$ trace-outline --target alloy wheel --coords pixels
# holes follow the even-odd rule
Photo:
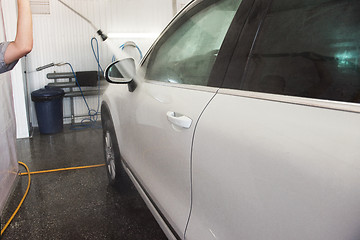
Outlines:
[[[106,131],[105,138],[105,146],[106,162],[107,168],[111,179],[114,180],[116,176],[115,157],[115,156],[112,144],[112,140],[111,135],[109,131]]]

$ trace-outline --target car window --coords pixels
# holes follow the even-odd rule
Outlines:
[[[175,30],[170,29],[166,32],[171,32],[171,34],[165,34],[155,47],[153,51],[147,60],[146,79],[175,83],[207,86],[209,76],[220,48],[241,0],[218,0],[220,1],[207,0],[200,4],[201,8],[196,13],[189,16],[185,15],[179,19],[180,23],[174,26]]]
[[[360,71],[359,67],[360,45],[360,1],[342,0],[297,0],[293,1],[283,0],[274,0],[266,17],[261,27],[252,50],[250,54],[246,72],[243,79],[241,89],[245,90],[294,96],[360,103]]]

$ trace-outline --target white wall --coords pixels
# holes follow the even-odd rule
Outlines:
[[[187,5],[190,1],[191,0],[175,0],[176,4],[177,12],[178,12]]]
[[[70,72],[68,66],[51,68],[38,72],[34,71],[38,67],[53,62],[70,62],[73,66],[75,71],[97,70],[97,66],[93,56],[90,44],[90,39],[96,34],[93,28],[85,21],[68,9],[57,0],[50,0],[50,14],[46,15],[33,15],[34,35],[34,47],[27,59],[27,74],[30,92],[43,87],[52,80],[46,80],[46,74],[50,72]],[[172,0],[158,0],[154,1],[142,0],[62,0],[78,11],[106,33],[160,33],[163,29],[173,17]],[[146,51],[151,45],[154,39],[111,39],[118,46],[129,40],[136,42],[139,47],[143,50],[144,56]],[[104,69],[111,61],[112,54],[107,47],[99,41],[101,62]],[[81,98],[77,98],[75,106],[75,111],[77,115],[86,114],[87,111]],[[30,111],[31,121],[35,127],[37,122],[33,104],[31,103]],[[92,108],[97,108],[97,97],[87,97]],[[65,99],[64,103],[65,109],[64,115],[70,116],[69,100]]]

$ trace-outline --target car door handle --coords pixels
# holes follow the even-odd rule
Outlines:
[[[188,129],[190,128],[192,123],[192,119],[186,116],[173,112],[169,111],[168,113],[167,111],[167,117],[169,121],[175,125],[183,128]]]

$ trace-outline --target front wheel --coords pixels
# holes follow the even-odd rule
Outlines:
[[[109,183],[110,185],[115,186],[119,184],[124,174],[124,170],[121,163],[121,157],[119,148],[114,128],[112,123],[109,118],[104,117],[103,124],[102,122],[103,128],[103,140],[104,156]]]

